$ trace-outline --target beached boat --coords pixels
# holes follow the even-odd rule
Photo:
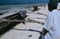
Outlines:
[[[7,20],[21,20],[20,18],[22,18],[21,16],[20,17],[18,12],[13,12],[11,13],[11,12],[10,13],[3,13],[3,15],[0,16],[0,35],[1,35],[11,29],[16,25],[19,24],[20,22],[6,22],[6,21],[5,22],[1,20],[7,19]],[[22,19],[23,20],[23,19]]]

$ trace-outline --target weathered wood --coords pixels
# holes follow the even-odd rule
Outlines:
[[[0,21],[5,22],[29,22],[36,23],[43,24],[43,22],[39,22],[35,20],[30,19],[26,20],[10,20],[4,19],[0,19]]]
[[[37,12],[38,13],[34,13],[32,14],[37,14],[47,16],[46,14]],[[27,13],[31,13],[33,12],[29,12]]]
[[[0,35],[1,35],[13,28],[14,26],[20,23],[21,22],[5,22],[1,21],[2,20],[4,19],[2,18],[0,21]],[[17,18],[19,17],[17,13],[9,16],[5,17],[3,18],[5,19],[11,20],[15,19],[19,19]]]

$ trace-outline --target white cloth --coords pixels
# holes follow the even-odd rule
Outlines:
[[[50,12],[45,23],[44,28],[49,31],[45,36],[45,39],[60,39],[60,12],[57,10],[52,10],[54,11]]]

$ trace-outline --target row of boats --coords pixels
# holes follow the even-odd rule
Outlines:
[[[18,14],[21,13],[20,11],[18,12],[7,13],[0,16],[1,19],[0,20],[1,21],[0,24],[0,39],[39,39],[41,32],[42,29],[46,18],[48,14],[46,13],[48,13],[47,6],[44,8],[44,6],[42,7],[40,7],[36,10],[30,11],[32,10],[29,11],[28,9],[26,13],[27,17],[25,18],[23,19],[25,20],[21,20],[21,16]],[[36,7],[36,6],[35,5],[35,7]],[[24,10],[23,9],[23,11],[24,11]],[[7,15],[8,14],[10,15]]]

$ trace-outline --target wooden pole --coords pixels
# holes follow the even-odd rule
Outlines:
[[[30,19],[26,20],[12,20],[4,19],[0,19],[0,22],[29,22],[36,23],[43,24],[45,23],[34,20]]]

